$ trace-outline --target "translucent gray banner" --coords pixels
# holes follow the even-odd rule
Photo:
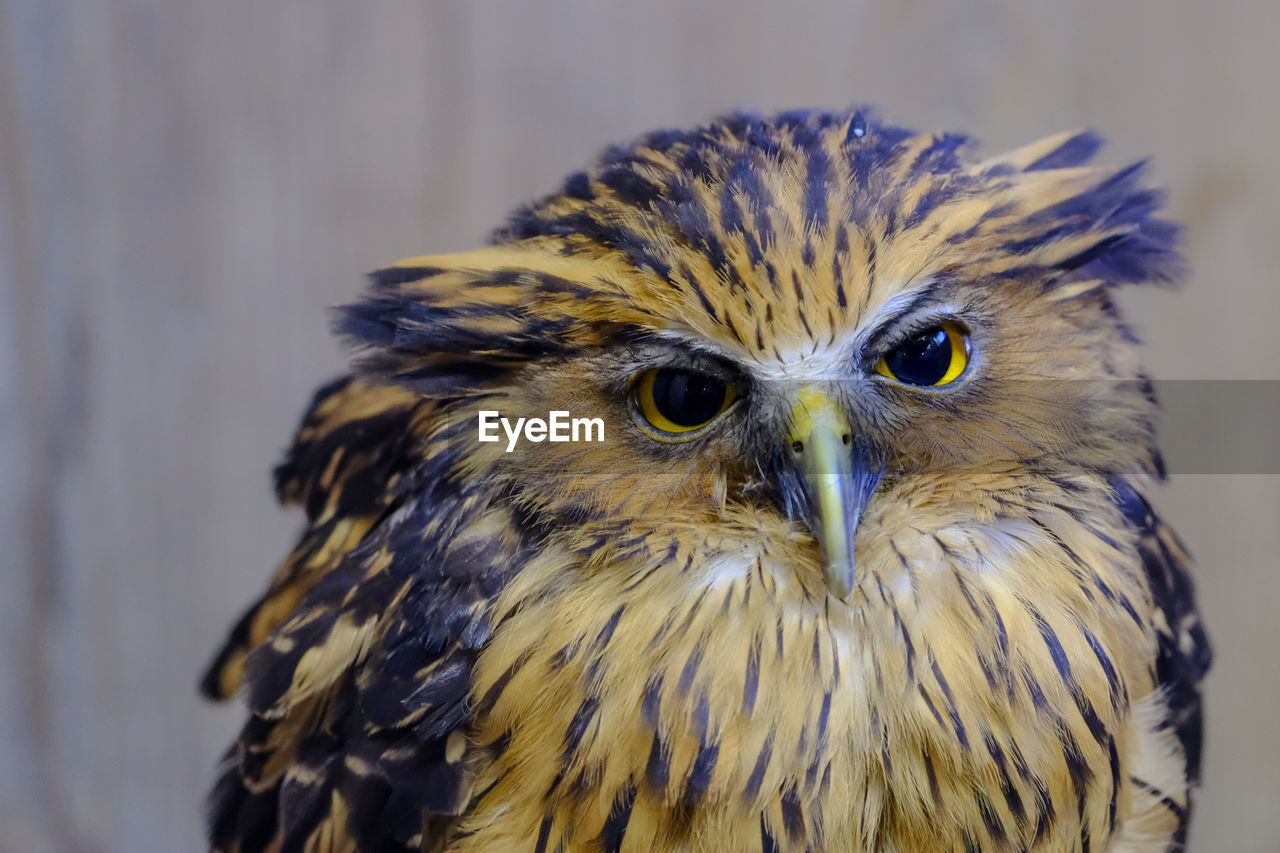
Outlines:
[[[1280,380],[1163,380],[1154,383],[1156,396],[1160,404],[1157,438],[1168,472],[1175,474],[1280,474]]]
[[[938,426],[930,441],[968,444],[963,470],[980,471],[991,465],[1003,468],[1022,459],[1016,436],[1080,432],[1080,440],[1111,438],[1138,441],[1145,431],[1143,398],[1153,393],[1160,407],[1153,420],[1165,470],[1171,474],[1280,474],[1280,380],[1166,380],[1150,383],[1103,380],[1056,380],[976,381],[949,390],[877,386],[877,379],[858,378],[823,382],[819,385],[852,414],[853,444],[857,444],[858,417],[897,423],[904,431]],[[573,441],[588,459],[596,452],[616,452],[623,446],[646,448],[630,418],[613,405],[610,411],[512,411],[498,400],[483,418],[451,412],[443,432],[455,446],[487,442],[489,451],[539,454],[549,449],[552,442]],[[801,396],[798,382],[753,382],[740,402],[753,408],[726,413],[726,418],[758,417],[760,428],[778,432],[780,445],[786,441],[786,412]],[[683,452],[693,453],[721,427],[714,425],[691,439]],[[1132,466],[1142,466],[1141,448],[1135,445]],[[1121,474],[1128,463],[1112,461],[1109,466]],[[881,439],[896,445],[894,432],[886,430]],[[933,461],[939,471],[951,463]]]

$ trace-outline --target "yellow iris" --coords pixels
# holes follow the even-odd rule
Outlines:
[[[635,386],[636,407],[646,423],[660,433],[679,435],[696,431],[712,422],[732,404],[738,394],[734,386],[712,375],[694,371],[670,369],[650,369],[641,374]],[[651,437],[662,440],[661,436],[650,433]]]
[[[970,348],[968,335],[959,324],[948,321],[908,340],[879,360],[875,366],[875,371],[886,377],[917,386],[940,386],[949,384],[962,374],[969,362]]]

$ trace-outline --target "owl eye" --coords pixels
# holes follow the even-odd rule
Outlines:
[[[964,371],[968,363],[971,349],[967,332],[955,322],[945,322],[921,331],[904,340],[877,362],[874,369],[881,375],[915,386],[938,386],[950,384]]]
[[[736,397],[736,388],[724,380],[714,375],[698,371],[675,368],[657,368],[642,372],[635,385],[634,396],[636,408],[644,421],[659,434],[649,433],[651,437],[661,441],[681,441],[694,436],[675,438],[681,434],[691,433],[709,424],[727,409]]]

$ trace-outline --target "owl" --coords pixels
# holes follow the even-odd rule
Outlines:
[[[1112,292],[1119,284],[1165,282],[1177,272],[1176,233],[1140,168],[1089,165],[1101,142],[1092,132],[1065,133],[986,160],[963,135],[906,131],[861,112],[794,111],[771,116],[737,113],[691,130],[659,131],[613,149],[544,198],[517,210],[483,250],[408,259],[372,274],[368,295],[340,312],[336,327],[359,349],[352,372],[317,393],[275,478],[281,500],[305,509],[305,531],[267,590],[233,629],[202,683],[208,697],[243,696],[249,718],[220,766],[207,829],[215,851],[263,851],[1168,851],[1182,849],[1201,755],[1200,683],[1211,658],[1193,598],[1186,551],[1149,502],[1163,469],[1153,438],[1157,406]]]

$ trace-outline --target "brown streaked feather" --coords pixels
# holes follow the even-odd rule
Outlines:
[[[486,635],[477,605],[491,595],[494,582],[481,566],[486,559],[500,573],[521,541],[492,513],[476,518],[476,499],[447,485],[448,442],[432,445],[434,403],[402,389],[347,379],[319,393],[279,474],[281,498],[307,506],[310,528],[262,601],[241,623],[205,683],[230,690],[244,678],[253,714],[226,762],[211,802],[210,835],[218,850],[301,849],[304,843],[339,849],[418,849],[423,829],[458,812],[467,799],[469,773],[456,736],[463,722],[470,656]],[[435,561],[438,583],[451,577],[457,586],[445,596],[431,596],[431,573],[420,573],[419,561]],[[360,681],[352,668],[372,657],[377,679]],[[452,528],[471,519],[469,528],[440,551]],[[433,478],[426,488],[409,488],[422,475]],[[422,633],[420,624],[434,622],[440,629]]]
[[[377,385],[346,376],[318,390],[285,461],[276,471],[276,490],[282,504],[304,506],[309,522],[298,544],[278,570],[267,591],[240,619],[202,678],[201,691],[212,699],[228,699],[243,683],[244,658],[287,619],[314,584],[359,545],[370,529],[403,498],[414,468],[402,444],[413,435],[410,425],[426,409],[420,397],[395,386]]]
[[[237,629],[206,684],[219,696],[243,684],[250,716],[212,797],[210,832],[216,850],[489,851],[1070,850],[1154,853],[1180,843],[1198,765],[1199,684],[1209,659],[1180,548],[1144,498],[1159,460],[1153,442],[1155,404],[1109,291],[1118,284],[1163,281],[1176,269],[1175,227],[1156,217],[1161,195],[1141,184],[1140,169],[1088,165],[1100,142],[1090,133],[1067,133],[982,162],[967,139],[951,134],[915,134],[849,113],[787,113],[767,119],[740,114],[688,132],[660,132],[609,153],[554,194],[518,211],[488,250],[409,259],[373,275],[370,297],[345,311],[340,329],[365,349],[357,374],[319,395],[281,475],[281,498],[307,507],[309,530],[267,594]],[[801,383],[828,383],[885,474],[857,524],[857,582],[847,599],[831,598],[796,482],[785,420]],[[715,427],[687,444],[656,441],[636,423],[631,388],[639,371],[672,363],[723,374],[742,394]],[[873,359],[924,314],[967,323],[978,356],[956,389],[915,390],[874,378]],[[612,440],[597,447],[547,443],[508,448],[475,440],[478,413],[490,408],[518,418],[561,409],[602,414]]]
[[[1161,519],[1137,485],[1121,477],[1112,480],[1116,503],[1138,536],[1137,545],[1156,606],[1153,618],[1158,644],[1158,652],[1155,663],[1157,681],[1161,686],[1165,717],[1162,723],[1174,732],[1185,761],[1185,774],[1192,786],[1199,782],[1203,731],[1202,703],[1199,686],[1209,669],[1213,656],[1195,602],[1189,555],[1174,531]],[[1176,843],[1184,843],[1191,810],[1191,790],[1181,794],[1160,790],[1160,780],[1142,779],[1141,787],[1160,800],[1172,796],[1181,806],[1176,834]]]

